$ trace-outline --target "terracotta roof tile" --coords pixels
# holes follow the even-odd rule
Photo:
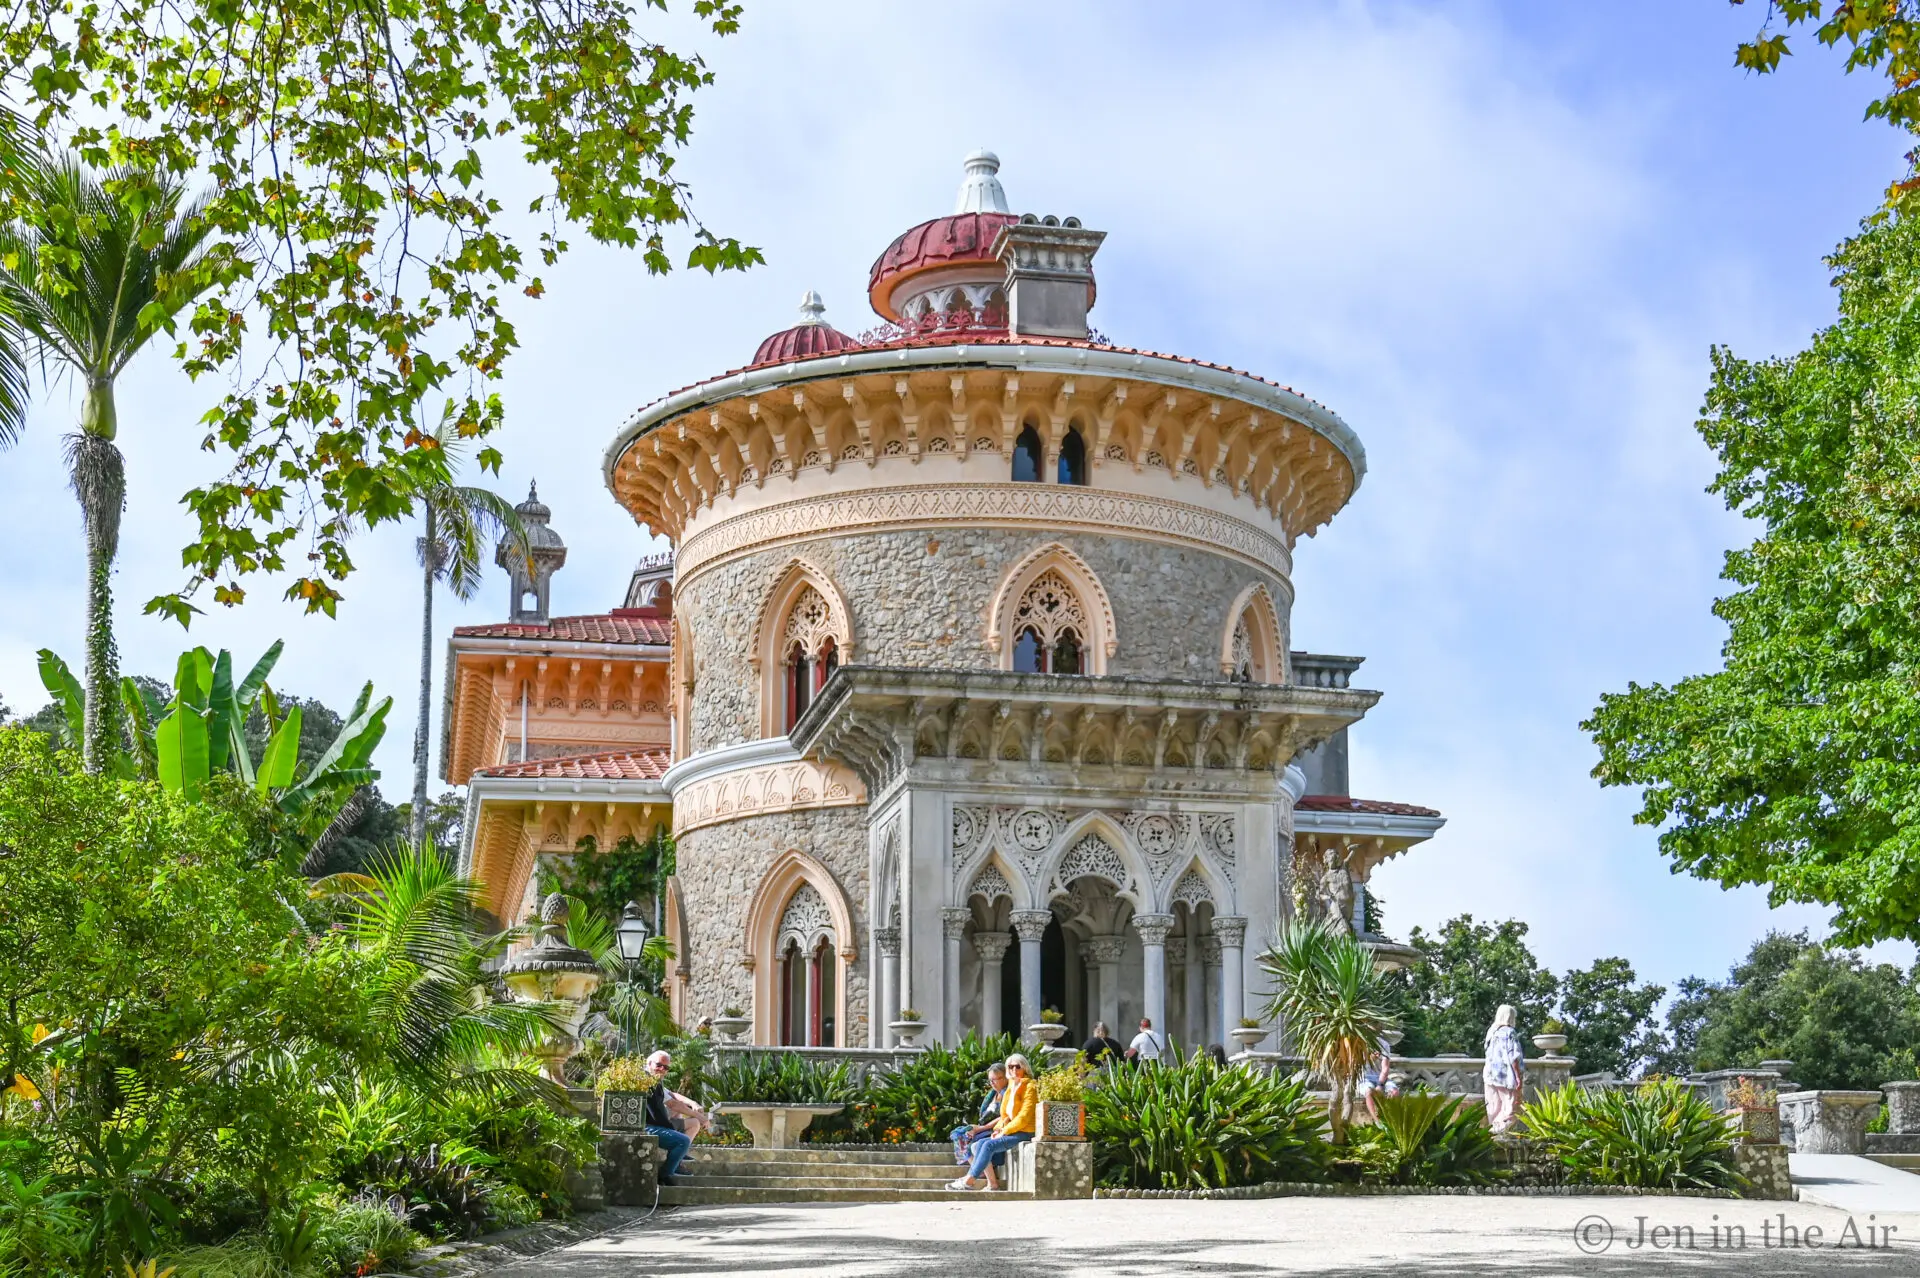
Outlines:
[[[533,779],[660,780],[672,761],[669,749],[614,751],[536,759],[477,770],[475,776]]]
[[[670,643],[670,623],[666,618],[623,615],[637,610],[623,610],[618,613],[554,618],[546,624],[504,622],[454,628],[455,637],[525,639],[636,645],[656,644],[662,645]]]
[[[1357,813],[1422,817],[1440,817],[1442,813],[1429,808],[1408,804],[1386,801],[1361,799],[1339,795],[1305,795],[1295,803],[1295,811],[1351,812]]]

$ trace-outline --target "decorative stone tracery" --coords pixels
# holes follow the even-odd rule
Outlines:
[[[804,953],[810,953],[823,941],[831,945],[836,941],[832,916],[825,901],[811,883],[802,883],[791,896],[782,915],[775,952],[783,952],[790,944],[795,945]]]

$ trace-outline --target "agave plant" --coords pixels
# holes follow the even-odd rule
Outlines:
[[[1388,1007],[1386,989],[1374,966],[1371,954],[1346,932],[1317,921],[1285,923],[1273,943],[1257,961],[1276,986],[1267,1001],[1266,1016],[1281,1020],[1313,1073],[1326,1080],[1331,1088],[1328,1112],[1334,1142],[1343,1143],[1350,1114],[1353,1086],[1385,1034],[1396,1026]]]
[[[1222,1188],[1275,1180],[1308,1181],[1319,1179],[1327,1159],[1322,1125],[1301,1081],[1218,1063],[1203,1053],[1185,1062],[1156,1069],[1111,1070],[1087,1096],[1086,1133],[1094,1147],[1099,1183],[1125,1187],[1165,1189]]]
[[[1743,1181],[1733,1164],[1735,1133],[1705,1099],[1674,1079],[1655,1079],[1631,1089],[1584,1090],[1572,1082],[1530,1104],[1520,1120],[1523,1133],[1553,1152],[1574,1182],[1647,1188],[1737,1188]]]
[[[1497,1176],[1497,1147],[1477,1105],[1467,1098],[1416,1092],[1397,1096],[1376,1095],[1379,1123],[1357,1131],[1354,1142],[1366,1164],[1389,1183],[1431,1186],[1480,1184]]]

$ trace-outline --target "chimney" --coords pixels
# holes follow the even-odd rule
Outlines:
[[[993,255],[1005,266],[1010,332],[1017,335],[1086,339],[1088,334],[1087,316],[1096,296],[1091,261],[1106,233],[1084,229],[1077,218],[1038,217],[1027,213],[1015,224],[1003,228],[994,240]]]

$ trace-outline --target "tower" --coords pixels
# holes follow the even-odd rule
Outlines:
[[[560,535],[549,526],[551,510],[538,500],[536,484],[530,482],[529,497],[514,508],[526,530],[526,547],[523,555],[511,534],[503,536],[496,549],[496,563],[508,572],[512,591],[509,615],[510,622],[545,624],[550,618],[550,587],[552,574],[566,563],[567,549]]]

